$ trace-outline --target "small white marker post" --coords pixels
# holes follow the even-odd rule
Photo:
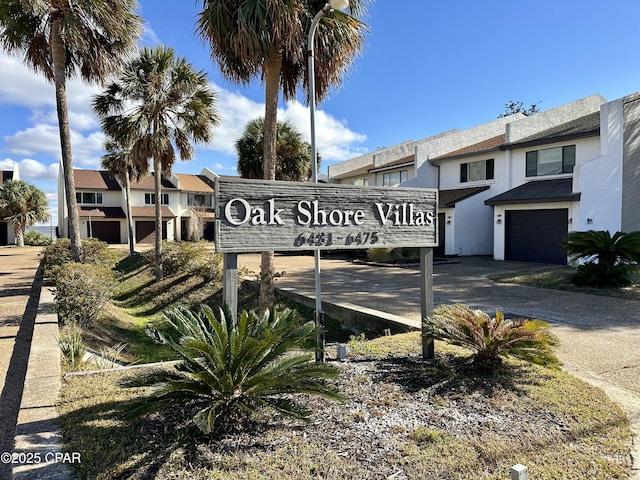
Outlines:
[[[511,480],[529,480],[529,476],[528,469],[525,465],[517,464],[512,466],[510,470],[510,476]]]

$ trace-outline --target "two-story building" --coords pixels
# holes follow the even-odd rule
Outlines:
[[[609,102],[597,94],[532,116],[512,115],[463,131],[453,131],[412,143],[415,175],[399,186],[438,188],[438,234],[440,246],[435,253],[442,255],[492,255],[497,259],[522,260],[564,264],[567,260],[560,243],[568,231],[598,229],[614,232],[640,230],[640,152],[638,148],[640,133],[640,94],[636,94]],[[343,167],[338,178],[330,177],[333,182],[351,178],[348,165]],[[398,155],[385,158],[389,166],[403,159]]]
[[[202,239],[213,240],[214,230],[214,206],[213,201],[215,173],[205,167],[199,175],[185,174],[174,174],[169,178],[161,177],[161,196],[162,236],[163,240],[197,240]],[[76,199],[80,220],[81,238],[93,237],[111,243],[128,243],[128,230],[126,218],[126,197],[124,187],[105,170],[85,170],[75,169],[74,176]],[[154,174],[150,173],[137,181],[131,182],[130,191],[135,243],[153,243],[155,239],[155,199]],[[64,192],[63,176],[59,174],[58,201],[58,229],[61,237],[68,237],[68,210]]]
[[[0,245],[10,245],[15,244],[15,232],[12,225],[8,222],[0,218]],[[19,168],[17,163],[14,163],[13,170],[0,170],[0,183],[3,184],[10,180],[19,180]]]

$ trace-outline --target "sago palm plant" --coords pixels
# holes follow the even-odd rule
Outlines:
[[[155,330],[148,332],[153,338],[173,350],[181,360],[173,370],[156,368],[123,380],[122,385],[129,387],[153,386],[153,393],[134,407],[138,415],[176,405],[186,405],[194,409],[193,423],[205,433],[229,431],[250,417],[253,412],[265,408],[270,408],[281,414],[307,421],[311,413],[306,407],[295,400],[293,394],[319,395],[334,400],[340,400],[341,396],[334,385],[327,381],[340,373],[334,366],[312,362],[314,355],[308,351],[318,333],[313,322],[301,323],[291,310],[272,316],[268,312],[261,316],[253,312],[243,312],[236,322],[222,311],[217,318],[209,306],[203,306],[197,312],[178,307],[164,315],[175,334],[174,338]]]
[[[549,332],[549,325],[541,320],[517,319],[505,319],[503,312],[496,311],[495,318],[479,310],[474,310],[465,305],[442,305],[433,310],[432,315],[424,320],[423,336],[432,338],[466,348],[473,352],[473,365],[481,369],[490,370],[500,365],[503,357],[512,356],[533,363],[555,368],[561,364],[551,350],[557,343],[557,338]]]
[[[571,260],[581,260],[582,262],[572,280],[575,284],[597,287],[617,287],[632,284],[630,274],[637,270],[637,265],[640,260],[640,231],[626,233],[622,232],[617,232],[612,236],[609,231],[591,231],[577,231],[568,233],[563,242],[563,249],[568,253]]]

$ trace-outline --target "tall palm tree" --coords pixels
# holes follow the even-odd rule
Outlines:
[[[105,143],[106,154],[102,157],[101,162],[102,168],[107,170],[112,178],[116,178],[124,185],[125,189],[126,214],[127,218],[129,245],[129,257],[135,256],[134,243],[134,233],[131,207],[130,184],[132,178],[137,181],[148,172],[148,163],[142,164],[135,164],[129,160],[128,152],[117,145],[112,139],[108,139]]]
[[[205,72],[197,70],[182,57],[177,58],[173,49],[162,46],[154,48],[144,48],[137,57],[126,65],[120,77],[108,85],[104,93],[94,97],[92,105],[94,110],[101,119],[102,129],[119,145],[128,147],[130,161],[143,171],[153,158],[155,197],[155,280],[161,280],[162,230],[161,199],[161,175],[169,175],[176,158],[176,148],[181,160],[189,160],[195,155],[192,143],[207,143],[212,139],[211,130],[219,121],[216,107],[216,95],[209,86]]]
[[[275,0],[267,2],[260,0],[202,0],[203,8],[198,17],[197,32],[210,46],[212,59],[219,64],[222,74],[229,80],[240,83],[248,83],[257,76],[263,81],[265,88],[265,123],[263,153],[263,179],[274,180],[276,173],[276,143],[278,98],[281,92],[285,99],[295,99],[299,84],[306,88],[308,100],[307,51],[307,35],[313,18],[326,4],[326,0]],[[366,12],[366,5],[369,0],[350,0],[350,15],[340,12],[330,12],[318,26],[315,38],[315,69],[316,101],[326,97],[331,87],[340,85],[344,74],[357,54],[362,51],[366,26],[359,20]],[[263,311],[272,306],[274,301],[274,252],[263,252],[261,267],[260,307]]]
[[[3,0],[0,10],[0,43],[8,52],[24,54],[24,62],[54,84],[58,118],[65,191],[69,217],[69,233],[73,258],[77,261],[81,261],[82,253],[79,220],[76,201],[66,88],[66,79],[78,74],[87,82],[100,82],[120,67],[124,56],[132,52],[141,30],[142,19],[135,14],[137,0],[77,0],[71,1],[49,0]]]
[[[283,122],[277,121],[276,157],[276,168],[275,179],[289,181],[307,181],[311,176],[312,171],[311,148],[310,144],[304,141],[300,132],[289,121]],[[259,117],[248,122],[241,138],[236,141],[236,148],[238,155],[238,170],[241,177],[254,179],[263,178],[263,152],[264,130],[264,117]]]
[[[0,186],[0,218],[7,221],[12,224],[15,233],[17,246],[24,247],[24,235],[27,227],[31,226],[38,222],[49,221],[50,215],[47,209],[48,203],[44,192],[29,182],[18,180],[9,180]]]

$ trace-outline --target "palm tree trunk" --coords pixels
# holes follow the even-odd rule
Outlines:
[[[56,15],[52,19],[50,37],[52,57],[54,67],[55,89],[61,148],[62,163],[65,188],[65,195],[68,208],[69,224],[69,234],[73,259],[77,262],[82,261],[82,248],[80,232],[80,224],[75,193],[75,182],[73,169],[66,89],[66,75],[65,71],[66,57],[66,52],[62,37],[62,18]]]
[[[131,206],[130,189],[130,177],[129,173],[128,168],[125,168],[124,174],[125,186],[125,197],[126,205],[127,213],[126,211],[128,229],[129,247],[129,257],[133,257],[135,255],[134,244],[134,234],[132,214]]]
[[[162,255],[162,225],[161,202],[161,169],[159,157],[154,157],[154,176],[155,198],[155,267],[154,269],[156,281],[160,281],[162,278],[161,259]]]
[[[265,89],[265,111],[263,153],[263,179],[268,180],[275,180],[277,123],[277,113],[281,67],[282,67],[282,59],[279,53],[274,53],[270,59],[265,62],[264,67]],[[272,308],[275,302],[274,283],[274,251],[266,251],[261,254],[261,266],[259,302],[259,309],[262,313]]]
[[[24,247],[24,236],[26,228],[25,226],[21,225],[16,225],[15,227],[14,225],[14,230],[16,239],[16,243],[17,247]]]

